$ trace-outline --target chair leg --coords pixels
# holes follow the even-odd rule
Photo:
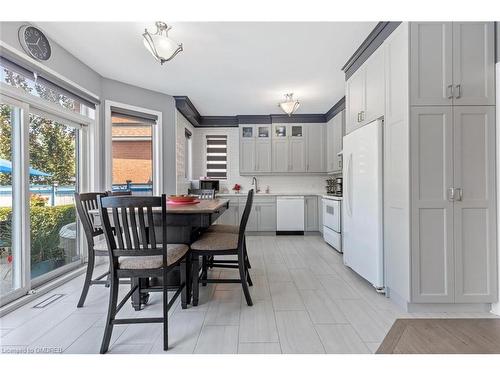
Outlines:
[[[206,256],[202,256],[202,271],[201,276],[202,286],[206,286],[208,284],[202,280],[209,278],[208,277],[208,257]]]
[[[110,292],[108,311],[106,322],[105,330],[101,347],[100,352],[102,355],[108,351],[113,329],[113,320],[115,319],[119,288],[119,279],[113,275],[111,279]]]
[[[167,278],[167,274],[164,270],[163,285],[163,350],[166,351],[168,350],[168,291]],[[181,264],[181,268],[182,270],[182,266]]]
[[[246,301],[248,306],[252,306],[253,304],[249,290],[247,282],[247,270],[245,265],[245,261],[238,256],[239,269],[241,282]]]
[[[199,301],[199,257],[198,255],[194,255],[192,259],[192,276],[193,282],[192,281],[193,302],[193,306],[197,306]]]
[[[93,250],[89,249],[89,255],[87,267],[86,274],[82,291],[77,307],[79,308],[83,307],[85,301],[92,281],[92,277],[94,269],[95,259],[94,253]]]
[[[247,281],[249,286],[253,286],[253,283],[249,273],[248,268],[244,271],[246,271]]]
[[[245,237],[244,244],[244,249],[245,259],[246,267],[249,269],[251,269],[251,264],[250,264],[247,250],[246,243],[246,239]]]
[[[187,261],[186,259],[181,262],[180,267],[180,280],[183,290],[182,288],[181,295],[181,305],[182,309],[187,309],[187,298],[188,300],[187,293]]]

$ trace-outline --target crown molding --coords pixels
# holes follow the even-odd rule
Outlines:
[[[177,110],[195,127],[200,127],[201,123],[201,115],[193,104],[187,96],[174,96],[175,101]]]
[[[346,80],[356,72],[359,68],[373,53],[384,41],[402,22],[379,22],[359,47],[342,68],[346,76]]]
[[[339,113],[343,110],[345,109],[345,96],[339,100],[324,116],[325,116],[325,122],[327,122],[329,121]]]

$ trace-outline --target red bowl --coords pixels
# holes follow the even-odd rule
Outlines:
[[[172,195],[168,197],[169,201],[176,202],[191,202],[198,198],[197,197],[182,195]]]

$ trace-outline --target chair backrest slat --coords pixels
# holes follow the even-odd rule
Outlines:
[[[123,207],[120,211],[121,211],[122,221],[122,226],[125,239],[125,244],[127,249],[132,249],[133,247],[131,240],[130,231],[130,227],[128,217],[128,211],[130,208]]]
[[[140,249],[140,243],[137,231],[138,229],[137,223],[136,220],[136,213],[135,208],[131,208],[130,210],[129,208],[130,222],[130,232],[132,233],[134,248],[136,249]]]
[[[144,217],[144,212],[143,207],[138,207],[138,213],[140,230],[141,238],[141,243],[143,247],[147,247],[148,243],[148,236],[146,231],[146,227]]]
[[[118,191],[106,191],[106,195],[109,196],[128,196],[132,195],[132,194],[131,190],[122,190]]]
[[[124,245],[123,238],[122,228],[119,217],[118,208],[114,207],[112,209],[113,220],[115,235],[118,241],[118,244],[117,244],[120,249],[125,249]]]
[[[247,199],[242,217],[240,222],[239,233],[239,245],[241,245],[244,238],[246,227],[252,208],[253,204],[254,192],[253,188],[248,192]]]
[[[149,236],[151,247],[156,250],[156,237],[154,229],[154,222],[153,218],[152,209],[151,207],[147,207],[147,218],[148,222]]]

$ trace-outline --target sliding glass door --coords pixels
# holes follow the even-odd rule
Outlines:
[[[74,193],[79,191],[81,170],[80,165],[83,138],[86,133],[78,124],[59,116],[52,115],[5,96],[0,96],[0,306],[26,294],[31,289],[81,264],[82,260],[80,249],[80,233],[74,202]]]
[[[76,210],[74,204],[74,194],[78,189],[79,181],[78,174],[78,150],[79,126],[63,119],[56,119],[43,112],[37,111],[29,115],[29,163],[30,167],[29,186],[30,250],[31,279],[45,280],[46,276],[73,264],[79,264],[81,259],[78,243],[78,226],[76,220]]]
[[[26,254],[23,250],[24,237],[23,224],[23,214],[25,206],[25,201],[23,192],[24,178],[22,156],[22,131],[28,107],[17,101],[1,98],[0,103],[0,305],[1,305],[26,293],[29,287],[27,273],[28,267]]]

